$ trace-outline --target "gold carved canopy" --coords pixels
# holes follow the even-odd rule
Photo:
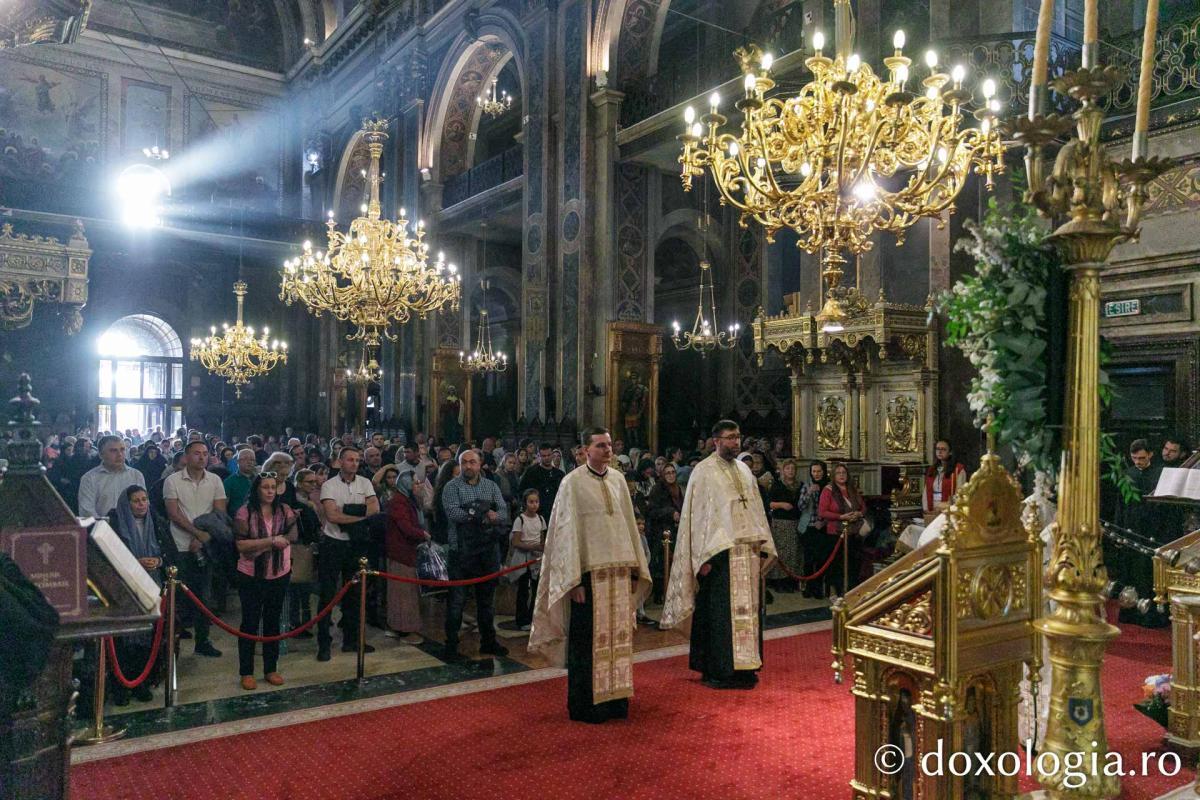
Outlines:
[[[93,0],[21,0],[0,4],[0,50],[35,44],[66,44],[74,42],[85,27]]]
[[[61,304],[59,310],[68,336],[77,333],[82,327],[81,310],[86,303],[88,291],[88,268],[91,252],[81,222],[76,220],[67,243],[56,238],[36,235],[15,234],[12,223],[5,223],[0,229],[0,326],[7,331],[22,328],[31,324],[35,303]]]

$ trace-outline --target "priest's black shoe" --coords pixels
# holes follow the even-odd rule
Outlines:
[[[594,707],[586,711],[578,712],[573,711],[569,712],[569,718],[573,721],[577,721],[592,724],[601,724],[605,722],[610,718],[606,708]]]
[[[480,645],[480,654],[485,655],[491,655],[500,657],[507,656],[509,652],[507,648],[497,642],[492,642]]]

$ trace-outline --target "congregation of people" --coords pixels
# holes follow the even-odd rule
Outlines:
[[[156,431],[52,436],[44,451],[48,478],[79,517],[107,520],[160,586],[170,565],[201,602],[221,614],[235,592],[240,602],[242,633],[267,637],[301,629],[300,638],[316,638],[318,661],[333,659],[336,626],[341,653],[359,649],[359,603],[351,593],[342,599],[338,621],[328,614],[309,630],[310,621],[360,569],[360,558],[387,574],[415,579],[420,549],[436,542],[444,550],[450,579],[483,578],[512,567],[503,579],[515,583],[514,631],[536,629],[535,613],[545,569],[541,562],[564,483],[570,474],[615,476],[629,504],[637,549],[631,570],[645,560],[647,580],[631,611],[636,625],[673,625],[667,556],[689,550],[699,532],[687,489],[713,455],[748,475],[745,491],[731,472],[738,493],[729,506],[755,504],[766,534],[752,540],[764,559],[764,592],[755,602],[761,611],[777,591],[822,599],[842,594],[892,552],[895,538],[861,493],[848,464],[791,459],[783,439],[723,438],[719,429],[689,450],[671,446],[660,454],[629,448],[609,435],[603,471],[591,463],[587,440],[571,448],[531,441],[444,442],[419,432],[409,443],[376,431],[360,439],[349,433],[330,440],[314,434],[253,435],[227,443],[215,435],[181,429],[173,434]],[[509,652],[496,635],[495,595],[501,578],[446,591],[443,660],[464,661],[459,642],[464,625],[477,627],[482,655],[504,656]],[[413,646],[423,644],[422,590],[409,582],[370,582],[366,627]],[[944,511],[969,475],[946,441],[940,440],[923,482],[918,530]],[[259,679],[283,685],[279,642],[264,642],[257,666],[255,641],[238,639],[238,676],[243,690],[254,690]],[[190,602],[180,600],[177,626],[196,656],[218,659],[224,655],[211,641],[209,619]],[[1158,462],[1142,439],[1132,449],[1131,477],[1142,492],[1152,491]],[[690,571],[697,583],[675,599],[685,617],[698,602],[715,602],[701,593],[708,559]],[[137,666],[149,656],[150,636],[120,638],[119,659]],[[1145,508],[1123,508],[1120,520],[1137,530],[1148,528]],[[1183,462],[1188,450],[1173,438],[1164,445],[1161,464]],[[849,568],[829,567],[840,541],[848,546]],[[666,606],[662,624],[645,614],[647,600]],[[736,553],[737,535],[732,534],[716,546],[719,552]],[[126,704],[131,693],[118,685],[113,694],[117,704]],[[713,685],[726,685],[732,675],[711,675],[700,666]],[[151,697],[144,684],[131,692],[137,700]],[[757,516],[730,525],[754,530]],[[468,595],[474,599],[474,619],[466,613]],[[718,563],[728,584],[729,560]]]

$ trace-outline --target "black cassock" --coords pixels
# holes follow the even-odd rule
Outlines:
[[[730,681],[742,675],[753,676],[757,670],[735,670],[733,652],[729,549],[716,555],[707,562],[712,568],[708,575],[699,577],[691,630],[689,668],[701,673],[705,680]],[[765,603],[759,602],[759,637],[758,641],[760,660],[762,655],[762,632],[765,620]]]
[[[603,722],[609,719],[627,719],[629,702],[628,698],[614,699],[597,704],[593,704],[593,600],[590,577],[590,573],[584,573],[581,584],[586,594],[586,602],[580,603],[568,600],[570,611],[566,663],[568,674],[568,709],[570,719],[589,722]]]

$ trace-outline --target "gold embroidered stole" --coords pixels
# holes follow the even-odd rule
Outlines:
[[[593,644],[592,663],[593,703],[597,704],[610,700],[630,697],[634,694],[632,676],[634,619],[630,593],[631,570],[627,567],[610,567],[591,571],[591,581],[593,620]]]
[[[760,574],[761,565],[757,543],[742,542],[734,544],[729,553],[730,575],[730,595],[734,670],[751,670],[761,668],[762,664],[759,644]]]

